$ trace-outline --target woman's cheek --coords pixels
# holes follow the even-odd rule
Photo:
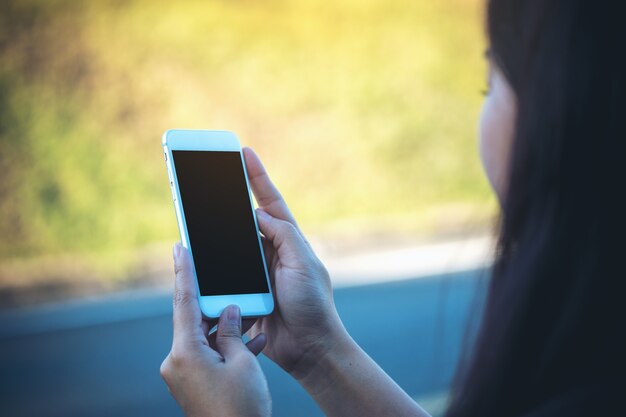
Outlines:
[[[482,163],[488,179],[498,198],[502,202],[506,194],[509,159],[513,141],[516,110],[514,94],[508,85],[502,85],[502,80],[494,80],[490,94],[486,97],[481,114],[479,134],[479,146]]]

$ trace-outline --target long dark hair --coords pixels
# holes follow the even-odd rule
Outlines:
[[[468,363],[453,391],[448,416],[544,416],[607,415],[615,399],[625,394],[626,320],[626,226],[626,65],[626,24],[616,1],[604,2],[588,0],[489,0],[487,10],[487,30],[493,57],[516,93],[518,112],[506,195],[503,202],[498,249],[482,323]]]

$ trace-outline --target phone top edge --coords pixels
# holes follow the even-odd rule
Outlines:
[[[241,146],[240,141],[236,134],[230,131],[222,130],[196,130],[172,129],[164,132],[162,140],[162,145],[170,150],[192,150],[227,151],[241,151]]]
[[[162,137],[164,141],[170,138],[185,137],[193,136],[194,137],[199,137],[205,139],[216,139],[228,137],[235,138],[239,139],[233,131],[223,130],[193,129],[169,129],[164,132]]]

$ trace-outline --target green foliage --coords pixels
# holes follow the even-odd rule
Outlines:
[[[387,224],[427,231],[438,210],[454,206],[471,217],[486,218],[494,206],[475,151],[475,128],[483,79],[482,5],[479,0],[411,1],[367,0],[332,2],[318,0],[218,1],[19,1],[4,1],[0,8],[0,203],[0,259],[69,253],[105,253],[139,247],[156,241],[177,239],[177,231],[160,148],[160,134],[169,127],[231,129],[256,149],[306,229],[348,219],[399,218]]]

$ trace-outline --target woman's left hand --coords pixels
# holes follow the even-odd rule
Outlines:
[[[228,306],[218,320],[203,320],[198,301],[198,297],[192,262],[188,250],[177,244],[174,248],[176,275],[173,316],[174,334],[172,349],[161,365],[161,374],[168,386],[170,391],[188,417],[199,416],[271,416],[271,400],[266,380],[255,356],[265,347],[266,338],[262,333],[244,345],[241,337],[242,329],[240,312],[238,306]],[[209,337],[208,332],[217,322],[218,330]]]

